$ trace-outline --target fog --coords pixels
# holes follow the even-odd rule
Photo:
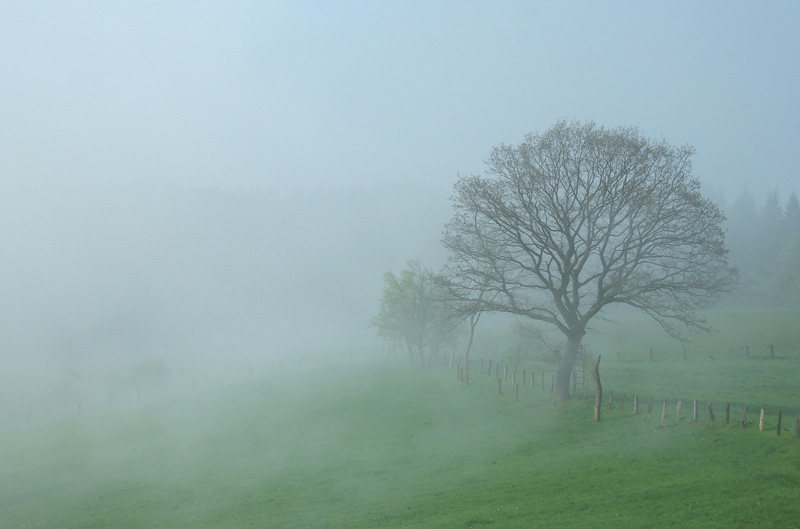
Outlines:
[[[473,386],[455,385],[452,374],[412,368],[404,353],[389,357],[369,320],[378,311],[384,272],[399,272],[411,259],[436,272],[446,261],[441,232],[453,213],[449,199],[458,176],[485,172],[484,160],[499,143],[518,144],[527,133],[544,131],[559,120],[593,121],[606,128],[637,127],[644,136],[696,148],[692,166],[706,193],[728,210],[732,257],[747,287],[724,302],[790,306],[799,300],[797,232],[785,228],[795,208],[800,158],[800,2],[477,1],[219,2],[11,2],[0,4],[0,438],[0,511],[22,526],[127,526],[199,524],[203,516],[229,527],[242,504],[252,508],[251,519],[273,526],[319,525],[319,511],[343,506],[341,517],[368,516],[383,503],[405,510],[380,526],[420,524],[415,510],[422,496],[441,502],[470,483],[480,487],[502,453],[516,453],[524,441],[525,465],[539,457],[539,447],[593,445],[568,442],[544,385],[553,354],[514,335],[510,316],[483,315],[472,346]],[[636,371],[654,349],[659,376],[643,369],[639,379],[664,389],[659,398],[692,397],[680,377],[682,344],[622,309],[599,318],[586,340],[591,354],[603,354],[604,382]],[[716,343],[718,360],[705,353],[706,342],[689,342],[690,358],[709,381],[726,365],[707,398],[742,400],[738,336]],[[484,358],[537,370],[536,386],[511,413],[511,390],[477,374]],[[785,411],[793,381],[772,384],[779,368],[761,373]],[[792,336],[776,346],[779,357],[797,351]],[[746,343],[774,344],[768,329]],[[596,469],[609,452],[598,452],[585,467]],[[522,499],[527,492],[492,486]],[[563,337],[546,335],[555,351]],[[294,516],[289,524],[264,517]]]
[[[640,127],[646,135],[696,147],[695,171],[713,197],[728,204],[745,188],[759,196],[774,188],[785,198],[794,187],[798,164],[798,8],[787,3],[745,4],[516,3],[306,4],[296,2],[171,4],[52,3],[41,7],[12,1],[0,9],[0,99],[0,228],[2,291],[0,338],[8,394],[20,388],[34,394],[60,376],[85,381],[89,371],[115,372],[141,365],[163,365],[172,372],[241,372],[284,356],[362,347],[376,343],[365,323],[377,304],[382,274],[416,258],[435,270],[445,259],[438,239],[449,212],[448,196],[458,174],[479,173],[492,146],[544,129],[561,118]],[[14,409],[31,406],[8,399]]]
[[[448,182],[456,172],[479,172],[490,147],[501,142],[517,143],[527,132],[544,130],[558,119],[594,120],[605,126],[639,126],[647,135],[697,147],[696,173],[732,200],[746,183],[759,193],[778,186],[785,197],[796,182],[798,131],[798,6],[793,3],[702,2],[639,3],[621,2],[499,2],[326,3],[280,2],[128,3],[51,3],[39,6],[7,1],[0,10],[0,63],[4,81],[0,87],[0,178],[3,182],[76,183],[140,182],[240,189],[309,189],[403,181],[409,177]]]
[[[2,196],[0,244],[6,250],[0,267],[4,285],[0,337],[6,412],[19,414],[44,405],[54,391],[67,391],[66,386],[99,392],[110,385],[137,385],[136,373],[166,376],[183,385],[190,379],[245,376],[295,359],[337,355],[377,344],[373,331],[367,329],[367,320],[375,310],[383,273],[413,255],[433,263],[443,258],[438,239],[447,212],[447,189],[410,181],[403,186],[384,186],[369,191],[358,187],[299,192],[285,197],[265,192],[188,189],[176,186],[134,185],[29,187],[9,190]],[[82,397],[69,395],[71,407]]]

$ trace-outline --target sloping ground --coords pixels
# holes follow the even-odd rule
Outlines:
[[[604,410],[603,422],[593,425],[591,404],[579,400],[554,409],[546,392],[523,390],[517,403],[509,393],[499,397],[494,379],[478,376],[469,388],[456,382],[450,371],[412,372],[401,366],[285,372],[248,383],[189,393],[146,407],[113,415],[76,417],[44,425],[4,432],[0,444],[0,527],[118,528],[161,527],[401,528],[540,527],[800,527],[800,441],[787,433],[782,436],[718,422],[660,421],[661,416]]]

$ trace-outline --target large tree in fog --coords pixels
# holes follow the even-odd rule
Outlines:
[[[721,227],[724,217],[716,205],[702,196],[691,168],[693,149],[644,138],[635,128],[608,129],[589,123],[558,123],[541,135],[528,135],[519,146],[498,145],[487,159],[487,176],[463,176],[456,182],[453,199],[454,216],[446,226],[443,242],[449,253],[448,276],[459,285],[460,296],[477,304],[483,311],[499,311],[550,324],[562,332],[567,344],[559,359],[555,399],[560,402],[570,398],[570,375],[589,323],[606,305],[621,304],[638,308],[655,318],[668,333],[676,336],[680,329],[706,327],[696,310],[710,304],[714,297],[734,285],[736,272],[729,265]],[[487,285],[494,295],[486,295]]]

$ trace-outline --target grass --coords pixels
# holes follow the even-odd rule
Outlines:
[[[67,417],[60,420],[5,429],[0,436],[0,528],[194,527],[356,528],[675,527],[800,527],[800,441],[788,430],[779,435],[740,426],[738,416],[727,426],[721,419],[691,422],[691,406],[685,403],[682,421],[676,423],[672,406],[667,421],[660,421],[660,406],[652,414],[603,409],[603,421],[592,424],[592,404],[578,399],[554,408],[547,390],[523,388],[516,403],[510,391],[498,396],[495,378],[475,375],[469,388],[455,381],[452,371],[414,371],[404,366],[372,360],[372,365],[288,369],[249,381],[177,393],[137,408]],[[717,360],[668,358],[655,360],[634,358],[623,348],[620,358],[601,365],[605,385],[617,395],[640,388],[665,396],[742,395],[743,383],[752,401],[797,408],[797,359],[747,361],[723,354]],[[786,415],[784,426],[793,430],[794,416]],[[741,380],[727,380],[740,372]]]
[[[779,409],[790,415],[800,414],[800,402],[796,390],[800,378],[800,309],[760,309],[755,310],[722,310],[709,313],[709,319],[715,329],[712,333],[695,337],[686,343],[687,359],[683,359],[682,343],[669,338],[643,317],[632,318],[623,325],[611,324],[602,325],[586,340],[594,342],[593,351],[604,351],[601,369],[604,386],[619,395],[638,395],[642,398],[667,399],[673,403],[680,398],[686,401],[697,399],[705,406],[712,400],[719,411],[728,402],[740,413],[744,406],[756,411],[764,406],[774,419]],[[751,358],[746,358],[743,344],[751,344]],[[775,358],[770,358],[769,344],[774,344]],[[651,346],[654,351],[652,362],[649,356]]]
[[[5,527],[383,527],[703,527],[797,527],[800,509],[795,497],[800,486],[800,442],[790,435],[778,436],[732,425],[667,421],[663,425],[656,414],[633,416],[618,410],[605,411],[601,424],[591,423],[591,405],[578,400],[556,409],[540,391],[523,390],[521,402],[496,394],[496,385],[487,376],[465,389],[443,372],[414,373],[403,371],[340,373],[335,377],[305,378],[305,385],[267,379],[116,416],[68,419],[4,437],[0,478],[0,526]]]

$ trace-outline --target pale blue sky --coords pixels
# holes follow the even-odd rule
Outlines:
[[[776,186],[784,194],[800,185],[800,2],[511,2],[507,1],[401,2],[208,2],[10,1],[0,5],[0,181],[12,186],[24,182],[159,182],[191,187],[217,186],[244,190],[363,185],[412,178],[452,185],[457,173],[480,172],[491,147],[501,142],[518,143],[528,131],[543,131],[559,118],[592,120],[607,126],[633,125],[648,135],[696,146],[695,173],[732,199],[746,185],[759,195]]]

